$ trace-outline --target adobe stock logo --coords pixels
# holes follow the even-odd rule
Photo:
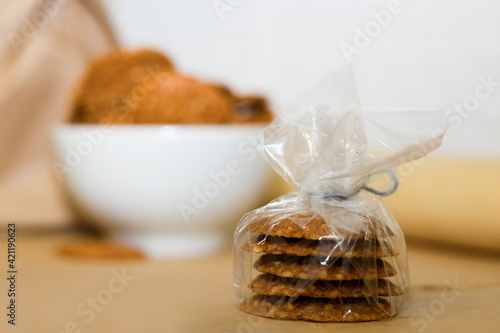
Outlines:
[[[83,137],[73,146],[67,145],[64,148],[64,158],[59,161],[52,161],[51,167],[59,182],[63,182],[65,173],[71,173],[82,164],[85,158],[93,153],[94,149],[102,144],[108,134],[112,133],[116,127],[109,119],[105,119],[103,122],[89,128],[83,128],[81,133]],[[158,66],[155,68],[145,68],[148,74],[141,83],[137,85],[131,90],[130,94],[122,96],[123,102],[120,106],[112,109],[115,114],[119,115],[118,119],[124,119],[127,115],[131,114],[140,102],[147,98],[148,92],[155,89],[161,85],[163,81],[171,74],[163,71]]]
[[[445,288],[442,289],[439,295],[431,300],[426,306],[422,306],[416,311],[411,314],[409,319],[409,323],[417,333],[424,333],[428,328],[439,316],[443,314],[448,306],[455,302],[462,293],[460,290],[465,288],[459,286],[457,276],[453,281],[445,280],[444,281]],[[407,331],[403,331],[400,333],[411,333]]]
[[[27,44],[36,37],[40,30],[46,27],[49,23],[51,19],[58,15],[62,7],[67,4],[71,0],[47,0],[43,1],[40,1],[39,8],[29,17],[21,17],[20,35],[19,33],[10,32],[7,36],[8,39],[12,48],[15,52],[19,52],[23,45]]]
[[[221,170],[217,172],[213,172],[209,173],[209,176],[212,181],[205,184],[201,189],[197,188],[193,189],[192,205],[182,204],[179,206],[179,210],[185,222],[189,223],[192,215],[199,215],[201,211],[209,205],[211,199],[216,198],[222,190],[226,188],[231,183],[231,177],[239,175],[243,170],[241,165],[235,160],[231,160],[226,165],[225,170]]]
[[[242,4],[243,0],[216,0],[214,1],[213,1],[212,5],[220,20],[223,21],[228,13],[233,12],[235,8],[236,8]]]
[[[243,161],[234,160],[229,160],[222,169],[215,172],[210,172],[209,175],[210,180],[201,187],[193,189],[193,195],[190,204],[185,203],[179,204],[179,211],[185,223],[190,224],[192,216],[197,216],[210,205],[211,200],[215,198],[225,189],[230,185],[232,180],[243,172],[245,168],[249,168],[248,164],[255,160],[257,156],[257,148],[259,143],[258,136],[251,136],[239,144],[236,151],[238,155],[243,158]]]
[[[489,99],[497,90],[500,85],[500,81],[495,81],[491,74],[486,77],[480,75],[477,79],[479,82],[472,93],[464,98],[460,103],[455,103],[452,108],[445,110],[444,115],[445,119],[449,122],[451,129],[456,130],[460,128],[463,122],[463,120],[468,118],[481,107],[481,103]]]
[[[353,55],[359,55],[363,49],[369,46],[374,39],[379,36],[383,29],[387,27],[392,23],[394,16],[398,15],[402,12],[404,8],[399,0],[390,0],[387,5],[386,9],[382,9],[378,11],[371,11],[371,20],[366,23],[362,29],[359,27],[355,27],[354,32],[355,32],[352,43],[342,42],[339,46],[345,58],[349,62],[351,62]]]
[[[126,272],[125,268],[121,268],[121,270],[113,269],[110,272],[112,276],[108,281],[105,287],[100,290],[92,296],[87,297],[85,300],[78,304],[75,311],[79,318],[83,319],[83,323],[72,320],[65,323],[62,330],[58,332],[71,333],[80,333],[85,331],[84,327],[89,325],[111,304],[117,295],[122,293],[129,285],[131,281],[135,280],[136,276]],[[84,322],[87,325],[83,325]]]

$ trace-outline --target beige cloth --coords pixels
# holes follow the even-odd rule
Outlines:
[[[89,59],[113,45],[114,41],[98,4],[93,1],[63,0],[5,0],[0,12],[0,114],[0,226],[8,221],[16,221],[22,224],[55,224],[68,223],[73,218],[59,191],[59,185],[50,168],[52,158],[50,148],[50,128],[54,123],[63,118],[75,83]]]

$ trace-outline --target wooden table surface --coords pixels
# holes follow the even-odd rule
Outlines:
[[[468,254],[457,250],[443,250],[410,244],[408,251],[412,289],[411,300],[396,318],[379,322],[348,324],[323,324],[265,319],[240,312],[235,306],[232,285],[232,257],[230,251],[216,255],[194,259],[124,261],[92,261],[61,257],[57,252],[58,247],[81,239],[83,235],[72,233],[45,233],[43,234],[18,236],[18,290],[16,326],[7,325],[5,313],[1,315],[0,332],[35,332],[39,333],[82,332],[303,332],[405,332],[500,332],[500,259],[493,255]],[[8,282],[2,277],[0,293],[1,312],[6,312]]]

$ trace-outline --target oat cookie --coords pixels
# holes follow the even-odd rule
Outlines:
[[[85,259],[118,259],[122,260],[131,259],[140,259],[144,258],[143,254],[138,250],[125,245],[113,243],[106,241],[92,241],[94,240],[78,243],[65,245],[59,248],[59,253],[64,256]]]
[[[380,259],[370,258],[355,258],[351,259],[345,258],[331,258],[329,259],[317,257],[303,257],[284,255],[277,255],[267,254],[262,256],[255,262],[254,266],[259,272],[272,274],[283,277],[296,278],[312,280],[348,280],[371,279],[377,279],[396,275],[395,269],[388,263]]]
[[[362,299],[336,300],[320,298],[312,298],[300,297],[294,300],[287,297],[271,296],[265,296],[256,294],[247,302],[243,302],[239,305],[242,311],[270,318],[324,322],[354,322],[378,320],[392,316],[390,306],[388,302],[384,300],[371,300]]]
[[[389,227],[385,226],[378,220],[357,214],[352,213],[338,214],[337,219],[338,225],[348,224],[346,221],[356,219],[362,221],[364,230],[358,233],[348,233],[339,234],[328,226],[320,215],[316,213],[293,214],[289,213],[285,214],[278,214],[273,215],[265,214],[250,221],[246,227],[247,231],[257,233],[265,234],[271,236],[278,236],[290,238],[302,238],[314,240],[329,239],[336,239],[375,238],[379,239],[388,237],[393,235],[392,231]]]
[[[374,240],[357,239],[351,242],[347,241],[340,242],[333,240],[314,240],[294,238],[287,238],[275,236],[258,235],[251,241],[242,245],[245,251],[257,253],[286,254],[300,256],[342,257],[355,258],[362,258],[373,257],[380,258],[397,255],[392,248],[387,242]]]
[[[264,123],[272,121],[273,116],[266,100],[259,96],[239,96],[232,93],[227,87],[184,76],[176,71],[171,61],[162,53],[152,50],[135,50],[115,49],[92,61],[89,66],[73,98],[71,122],[82,124],[88,123],[93,124],[103,123],[110,124],[195,124]]]
[[[350,298],[348,297],[361,298],[375,296],[395,296],[403,294],[393,283],[385,279],[373,280],[330,281],[323,281],[305,280],[293,278],[285,278],[269,274],[261,274],[255,278],[251,285],[251,290],[259,294],[266,295],[291,296],[289,297],[304,296],[316,298]]]
[[[144,85],[153,85],[156,79],[163,77],[165,73],[174,73],[174,66],[168,58],[159,52],[147,49],[134,51],[115,49],[93,60],[87,69],[74,98],[72,108],[71,123],[100,123],[106,120],[115,123],[130,123],[132,118],[130,107],[132,95],[139,89],[144,89]]]

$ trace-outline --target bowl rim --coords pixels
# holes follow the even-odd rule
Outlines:
[[[77,123],[59,122],[52,125],[52,129],[73,128],[96,128],[103,127],[121,129],[159,129],[166,128],[199,129],[209,130],[212,129],[261,129],[270,125],[272,123],[248,123],[216,124],[123,124],[101,123],[90,124],[84,123]]]

